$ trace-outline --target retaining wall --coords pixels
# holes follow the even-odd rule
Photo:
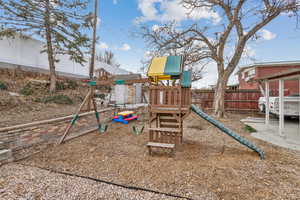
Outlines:
[[[3,159],[0,162],[11,161],[15,158],[18,151],[22,149],[31,147],[31,146],[47,142],[48,143],[56,143],[60,138],[63,134],[67,126],[70,121],[70,119],[61,121],[45,124],[16,129],[14,130],[4,131],[0,132],[0,141],[3,147],[12,151],[12,157],[10,158]],[[94,114],[89,114],[91,115],[81,117],[77,120],[75,124],[72,128],[68,136],[71,137],[75,137],[79,135],[83,132],[97,127],[96,119]],[[106,111],[99,111],[101,122],[106,122],[111,121],[113,115],[114,109],[104,110]]]

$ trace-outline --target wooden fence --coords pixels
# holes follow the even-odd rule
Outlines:
[[[228,111],[236,111],[255,112],[259,111],[258,104],[259,97],[263,96],[259,90],[227,90],[225,94],[225,109]],[[192,93],[192,100],[193,104],[198,104],[201,108],[205,110],[209,110],[213,108],[214,91],[212,90],[193,90]]]

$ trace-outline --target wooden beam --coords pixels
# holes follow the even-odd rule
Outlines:
[[[147,78],[141,78],[143,79],[138,79],[124,80],[124,84],[127,85],[137,83],[151,83],[151,80]],[[109,79],[111,80],[105,80],[95,81],[96,84],[95,83],[95,87],[97,85],[98,86],[113,85],[117,85],[116,82],[118,80]]]
[[[69,116],[65,116],[57,118],[50,119],[46,120],[38,121],[30,123],[22,124],[17,125],[8,127],[0,128],[0,132],[5,132],[15,130],[31,127],[39,125],[54,123],[54,122],[58,122],[72,119],[75,116],[73,115],[67,115]],[[87,112],[79,114],[79,117],[82,117],[87,116],[95,113],[93,112],[95,111],[90,111],[92,112]],[[103,112],[114,109],[112,108],[108,108],[106,109],[101,110],[98,112]]]
[[[143,78],[141,79],[135,79],[129,80],[125,80],[125,84],[141,83],[151,83],[151,80],[148,78]]]

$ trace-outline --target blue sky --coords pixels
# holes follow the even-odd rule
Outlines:
[[[121,67],[134,72],[137,72],[141,66],[141,61],[144,57],[146,52],[149,50],[143,39],[133,33],[139,31],[139,27],[135,21],[139,21],[151,27],[155,24],[159,25],[170,20],[176,20],[180,23],[193,22],[193,19],[204,22],[218,23],[221,18],[217,13],[205,13],[193,16],[192,20],[185,18],[180,8],[177,4],[178,0],[100,0],[100,17],[101,21],[98,28],[98,34],[100,41],[97,47],[98,51],[111,50],[115,53],[117,61],[121,64]],[[296,24],[295,20],[290,18],[286,15],[282,15],[262,29],[264,30],[260,32],[261,40],[249,43],[247,52],[257,62],[280,61],[300,60],[300,30],[296,28]],[[212,64],[205,69],[204,79],[200,81],[195,85],[198,87],[204,87],[213,84],[216,80],[216,67]],[[245,58],[242,64],[254,62]],[[233,84],[236,80],[233,77],[229,82]]]

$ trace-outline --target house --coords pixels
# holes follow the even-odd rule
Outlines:
[[[40,40],[25,36],[21,36],[17,34],[14,38],[6,38],[0,39],[0,68],[19,68],[25,71],[29,71],[43,73],[49,73],[49,67],[48,62],[47,53],[40,53],[44,48],[45,44]],[[87,78],[89,74],[89,55],[86,55],[87,62],[82,65],[71,60],[69,55],[57,55],[56,59],[60,61],[56,63],[56,70],[57,74],[69,77],[83,78]],[[95,68],[97,69],[103,68],[107,71],[113,74],[129,74],[130,72],[121,68],[114,66],[112,66],[102,62],[96,61],[95,64]]]
[[[277,73],[287,71],[292,69],[299,68],[300,70],[300,61],[283,61],[281,62],[273,62],[255,63],[251,65],[245,66],[240,68],[236,75],[238,75],[239,87],[239,89],[256,90],[260,90],[260,84],[258,80],[263,77]],[[288,80],[284,82],[285,94],[290,94],[299,93],[299,84],[297,80]],[[271,94],[277,95],[278,93],[279,84],[278,81],[274,81],[270,82],[270,90]],[[264,87],[262,84],[262,88]]]

